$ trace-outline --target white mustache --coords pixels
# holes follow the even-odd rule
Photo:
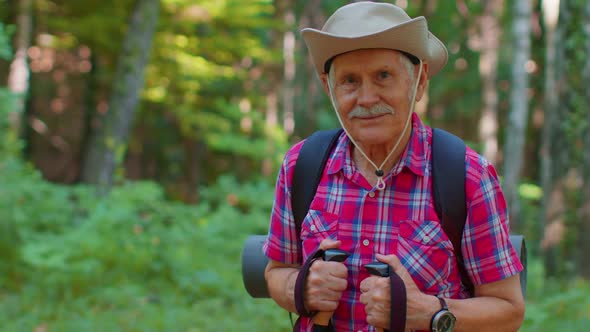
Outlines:
[[[353,110],[348,114],[348,119],[359,118],[367,118],[374,117],[379,115],[388,114],[394,114],[395,110],[390,106],[384,103],[380,103],[375,105],[368,108],[356,105]]]

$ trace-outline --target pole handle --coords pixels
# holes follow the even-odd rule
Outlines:
[[[318,312],[313,318],[314,328],[314,332],[319,332],[327,330],[328,326],[330,325],[330,321],[333,314],[333,312]],[[328,249],[324,252],[323,259],[326,261],[342,262],[351,255],[349,253],[343,250],[339,249]]]

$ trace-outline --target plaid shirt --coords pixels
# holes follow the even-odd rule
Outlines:
[[[397,255],[423,293],[451,298],[465,298],[469,295],[461,284],[452,244],[442,228],[435,210],[431,189],[431,151],[432,131],[414,114],[412,120],[412,133],[408,144],[399,161],[385,177],[386,188],[381,192],[372,187],[355,166],[351,157],[350,141],[343,132],[328,160],[315,197],[303,222],[300,237],[297,238],[291,206],[291,188],[294,166],[303,142],[294,145],[287,153],[278,177],[268,237],[263,250],[270,259],[287,264],[299,264],[317,249],[322,240],[328,237],[342,241],[341,248],[352,254],[345,262],[348,269],[348,285],[333,316],[333,322],[337,331],[376,331],[366,321],[364,307],[360,302],[360,283],[369,275],[361,266],[376,260],[375,253]],[[476,285],[498,281],[521,272],[523,267],[510,243],[506,205],[494,167],[468,147],[466,157],[466,194],[468,215],[462,239],[462,250],[467,272]],[[302,318],[301,331],[311,331],[313,325],[308,318]]]

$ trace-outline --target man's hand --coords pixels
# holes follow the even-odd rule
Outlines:
[[[395,255],[387,255],[376,254],[377,260],[390,265],[403,281],[406,289],[406,299],[407,303],[406,314],[406,328],[415,329],[429,329],[429,323],[430,319],[440,306],[438,300],[433,296],[427,295],[421,292],[406,269]],[[390,325],[390,283],[389,278],[371,276],[361,282],[361,293],[360,300],[365,306],[365,311],[367,315],[367,323],[376,327],[387,329]]]
[[[345,265],[339,262],[327,262],[320,260],[316,260],[311,264],[305,285],[304,295],[306,308],[310,311],[331,312],[335,311],[338,305],[343,292],[347,286],[347,281],[348,271]],[[329,249],[337,249],[340,245],[340,241],[336,241],[331,239],[324,239],[320,244],[320,249],[326,250]]]

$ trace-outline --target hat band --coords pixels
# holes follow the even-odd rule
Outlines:
[[[420,59],[417,57],[407,52],[399,50],[394,50],[401,53],[409,59],[413,65],[415,65],[420,64]],[[329,73],[330,68],[334,58],[339,55],[335,55],[326,61],[324,65],[324,73]]]

